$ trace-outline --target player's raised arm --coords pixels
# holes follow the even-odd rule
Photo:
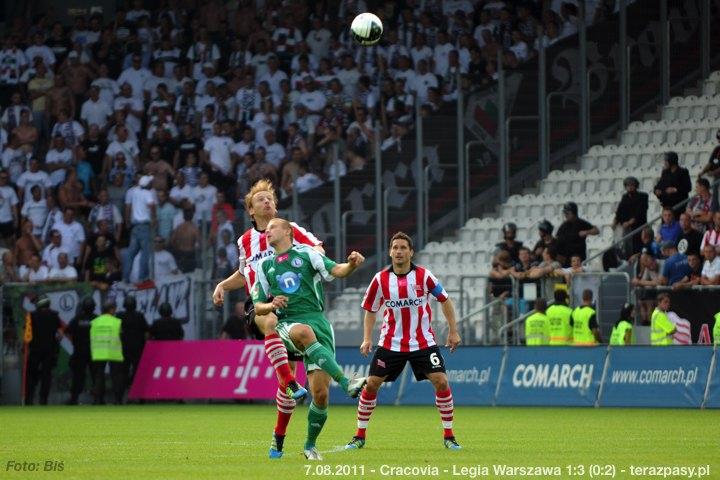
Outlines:
[[[330,271],[331,275],[336,278],[345,278],[351,274],[364,262],[365,258],[359,252],[353,251],[348,257],[346,263],[336,264]]]
[[[223,305],[225,292],[230,291],[237,290],[245,287],[246,282],[244,277],[241,272],[238,270],[227,278],[217,284],[213,294],[213,303],[217,306]]]

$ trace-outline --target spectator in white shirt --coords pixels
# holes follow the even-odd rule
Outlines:
[[[274,130],[269,129],[265,133],[266,149],[266,160],[278,170],[285,159],[286,153],[284,147],[277,142]]]
[[[99,98],[99,88],[96,86],[91,86],[89,90],[89,99],[83,103],[81,110],[81,120],[84,121],[87,128],[91,125],[97,125],[100,129],[104,129],[107,124],[108,120],[113,114],[113,110],[104,102]]]
[[[58,265],[50,269],[48,273],[48,280],[53,281],[77,281],[78,275],[76,268],[69,264],[69,258],[67,253],[62,252],[58,254],[57,259]]]
[[[231,167],[231,153],[235,144],[231,138],[223,132],[222,126],[218,121],[213,126],[213,135],[205,141],[201,156],[208,165],[212,171],[225,177],[230,173]]]
[[[43,34],[38,32],[33,35],[33,44],[25,50],[25,55],[27,59],[32,59],[39,55],[47,67],[52,68],[56,62],[56,58],[54,52],[48,46],[44,44]]]
[[[130,190],[126,198],[126,218],[129,224],[130,232],[130,242],[123,263],[123,280],[129,283],[132,266],[136,255],[140,252],[139,282],[149,279],[149,261],[152,249],[151,227],[156,221],[156,205],[155,196],[150,189],[153,179],[150,174],[139,178],[138,186]]]
[[[60,110],[57,123],[52,127],[51,136],[61,135],[64,139],[65,143],[68,148],[74,148],[84,140],[84,135],[85,131],[81,124],[72,118],[70,110],[66,108]]]
[[[109,144],[106,150],[103,169],[104,175],[108,175],[113,164],[113,160],[118,153],[123,153],[125,157],[128,166],[133,169],[139,167],[139,155],[140,151],[138,147],[137,142],[129,138],[129,129],[125,126],[119,126],[116,131],[118,137]]]
[[[153,265],[153,278],[165,278],[171,275],[175,275],[180,273],[174,257],[169,251],[165,249],[165,239],[161,236],[156,236],[154,240]],[[140,281],[140,256],[136,256],[134,260],[130,277],[131,282],[136,282]]]
[[[720,284],[720,257],[718,257],[714,246],[709,244],[704,247],[703,252],[705,259],[701,274],[701,285],[716,285]]]
[[[62,136],[57,135],[53,139],[53,148],[47,152],[45,161],[46,165],[46,169],[50,172],[50,177],[53,187],[56,187],[65,181],[67,169],[71,167],[73,162],[73,154],[71,150],[66,148],[66,145]]]
[[[21,217],[29,219],[33,226],[33,235],[40,237],[48,215],[48,208],[46,200],[42,196],[42,188],[38,185],[33,185],[30,190],[31,192],[31,196],[26,197],[21,209]]]
[[[75,209],[71,207],[66,207],[63,213],[63,221],[56,224],[53,228],[61,234],[62,239],[61,248],[66,251],[70,262],[75,264],[84,250],[85,242],[86,238],[83,226],[75,220]]]
[[[209,177],[207,173],[204,172],[200,174],[199,183],[194,189],[194,200],[195,212],[194,219],[196,223],[200,223],[201,221],[210,222],[211,220],[212,210],[217,198],[217,188],[214,186],[209,184]]]
[[[315,174],[309,171],[306,163],[302,162],[300,166],[298,173],[298,177],[295,182],[294,187],[297,191],[298,195],[303,193],[319,186],[323,184],[323,181]]]
[[[8,185],[9,175],[4,171],[0,173],[0,236],[5,242],[9,242],[7,246],[12,246],[16,235],[15,235],[19,217],[18,212],[18,206],[19,200],[14,188]]]
[[[514,54],[519,63],[525,62],[528,58],[528,47],[525,41],[523,41],[521,32],[518,30],[512,30],[512,39],[513,43],[508,49]]]
[[[410,51],[410,54],[414,65],[416,69],[420,60],[425,60],[429,63],[433,60],[433,50],[429,48],[426,44],[425,36],[419,33],[414,36],[413,42],[413,46]]]
[[[417,98],[421,105],[427,102],[428,96],[428,89],[438,87],[438,80],[436,76],[428,70],[428,61],[423,59],[419,61],[417,66],[418,70],[417,74],[415,77],[413,88],[416,92]]]
[[[128,126],[132,129],[136,136],[139,136],[142,125],[142,119],[144,115],[144,107],[142,97],[138,97],[134,95],[135,90],[129,82],[121,83],[120,94],[114,101],[113,107],[115,112],[123,112]],[[140,87],[141,94],[142,96],[142,87]]]
[[[324,28],[322,18],[316,17],[312,21],[312,28],[308,33],[305,40],[315,58],[325,58],[329,52],[330,41],[332,37],[331,33],[328,29]]]
[[[195,195],[193,187],[187,184],[185,176],[182,171],[178,170],[175,174],[175,182],[169,193],[169,200],[174,206],[179,208],[182,202],[187,199],[192,203],[194,203],[194,195]]]
[[[134,54],[132,57],[131,67],[123,71],[117,80],[117,85],[129,84],[131,88],[132,96],[142,101],[145,82],[153,75],[148,69],[142,67],[142,59],[140,55]]]
[[[34,283],[35,282],[42,282],[47,280],[49,275],[49,268],[42,264],[39,254],[33,254],[28,261],[28,266],[22,265],[19,269],[19,275],[23,281]]]
[[[40,186],[42,195],[44,198],[48,190],[53,186],[50,177],[47,172],[40,170],[40,166],[39,161],[35,158],[31,158],[29,162],[29,169],[21,174],[16,183],[19,189],[20,198],[30,198],[32,187],[36,185]]]
[[[42,263],[50,269],[58,266],[57,258],[60,253],[68,253],[62,246],[62,235],[58,230],[54,229],[49,234],[50,243],[42,250]]]

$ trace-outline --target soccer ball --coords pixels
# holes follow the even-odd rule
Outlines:
[[[351,29],[352,35],[356,42],[365,46],[377,43],[381,38],[383,31],[382,21],[374,14],[365,12],[360,14],[355,17],[351,25]]]

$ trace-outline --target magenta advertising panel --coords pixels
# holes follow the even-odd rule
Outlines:
[[[140,364],[129,394],[129,399],[275,399],[278,384],[275,373],[265,354],[263,342],[257,341],[219,340],[201,340],[199,341],[150,341],[146,343]],[[297,371],[298,383],[304,384],[306,378],[302,362],[298,362]]]

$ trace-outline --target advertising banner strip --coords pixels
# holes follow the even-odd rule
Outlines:
[[[707,389],[706,390],[704,406],[706,408],[720,408],[720,349],[715,348],[710,370]]]
[[[271,400],[275,399],[278,385],[275,373],[265,353],[263,343],[259,341],[208,340],[204,341],[150,341],[146,343],[142,358],[129,395],[129,399],[240,399]],[[305,383],[306,377],[302,363],[298,363],[296,375],[299,383]]]
[[[580,406],[593,406],[596,400],[602,374],[607,347],[535,347],[533,348],[513,348],[507,349],[504,371],[500,380],[500,387],[495,401],[497,405]]]
[[[599,406],[640,407],[700,407],[704,398],[713,351],[712,347],[692,346],[666,346],[664,347],[625,347],[609,349],[608,369],[601,397],[598,402]]]

